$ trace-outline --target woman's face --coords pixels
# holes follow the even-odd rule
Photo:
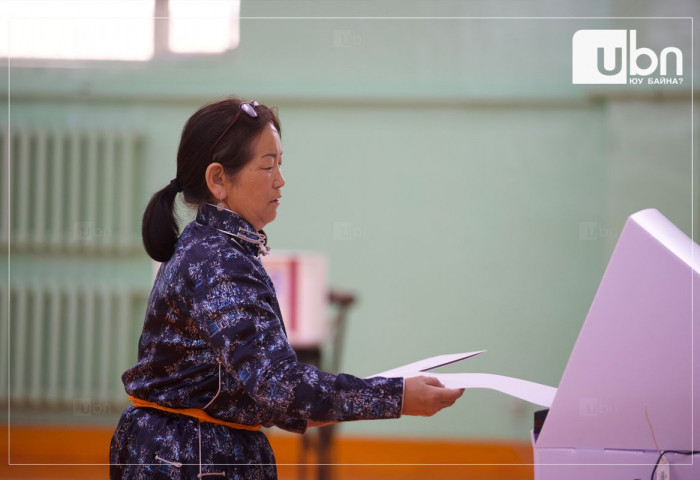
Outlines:
[[[280,206],[281,188],[286,184],[281,172],[282,158],[281,142],[278,132],[272,124],[268,125],[253,143],[253,158],[234,178],[232,182],[226,182],[226,195],[224,202],[229,209],[239,214],[259,230],[276,218],[278,205]]]

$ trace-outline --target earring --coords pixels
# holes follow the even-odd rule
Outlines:
[[[223,201],[223,193],[220,193],[219,196],[219,202],[216,206],[217,210],[220,211],[224,210],[226,207],[226,206]]]

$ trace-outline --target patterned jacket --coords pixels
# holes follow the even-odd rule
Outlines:
[[[128,394],[169,407],[178,408],[205,408],[207,413],[222,420],[251,425],[275,426],[294,432],[304,432],[308,421],[339,421],[400,417],[404,382],[399,378],[361,379],[348,374],[333,375],[299,362],[288,342],[274,288],[258,257],[258,246],[230,236],[240,228],[256,231],[245,219],[228,210],[219,211],[211,204],[200,206],[195,220],[186,226],[176,245],[174,255],[160,267],[148,303],[145,321],[139,344],[137,364],[123,374],[122,379]]]

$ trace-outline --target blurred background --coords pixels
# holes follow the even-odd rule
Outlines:
[[[1,259],[0,402],[8,407],[3,420],[13,428],[67,427],[111,433],[127,401],[119,376],[133,363],[154,269],[140,242],[140,217],[150,196],[173,178],[180,132],[186,120],[199,106],[232,95],[277,106],[281,121],[286,184],[277,220],[266,228],[273,249],[321,252],[328,257],[330,286],[355,293],[358,301],[347,318],[340,369],[362,377],[428,356],[485,349],[488,353],[444,370],[501,374],[557,386],[618,236],[629,214],[655,207],[689,236],[699,234],[697,187],[693,93],[693,19],[700,11],[697,1],[356,1],[102,1],[0,2],[2,75],[0,154],[2,158],[0,244],[9,253]],[[510,463],[527,463],[533,405],[494,391],[474,390],[436,417],[341,424],[335,434],[347,439],[373,439],[523,447]],[[572,36],[579,29],[635,29],[638,45],[657,52],[672,45],[682,52],[682,66],[668,63],[679,84],[572,85]],[[23,453],[16,447],[9,463],[41,463],[37,451]],[[478,463],[478,459],[453,453],[454,463]],[[192,214],[179,206],[183,227]],[[440,463],[438,454],[416,463]]]

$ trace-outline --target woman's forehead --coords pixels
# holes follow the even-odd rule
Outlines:
[[[256,152],[256,156],[260,156],[268,154],[268,153],[281,154],[281,141],[279,135],[273,125],[269,123],[269,128],[265,128],[258,137],[255,142],[254,147]]]

